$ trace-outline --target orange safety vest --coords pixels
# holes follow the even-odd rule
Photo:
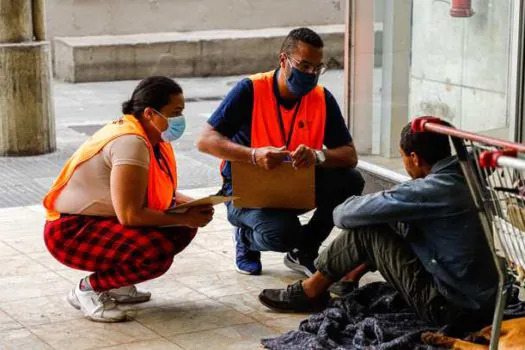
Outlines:
[[[271,146],[280,147],[287,145],[288,151],[293,151],[302,144],[314,149],[321,149],[324,141],[326,117],[326,108],[324,87],[318,85],[300,100],[294,108],[287,110],[278,104],[274,91],[274,77],[275,71],[265,72],[251,76],[254,91],[251,132],[251,147],[255,148]]]
[[[171,205],[177,186],[176,162],[173,150],[169,142],[159,142],[160,153],[166,164],[169,174],[161,169],[161,167],[156,159],[153,149],[141,124],[133,115],[124,115],[121,119],[113,122],[106,125],[98,131],[77,150],[67,162],[54,182],[50,190],[44,198],[43,203],[46,210],[46,217],[49,222],[60,218],[60,213],[54,209],[54,204],[63,189],[67,184],[75,171],[79,166],[90,159],[101,151],[105,145],[120,136],[128,134],[133,134],[144,138],[148,147],[150,155],[149,176],[147,191],[147,204],[148,208],[156,210],[165,210]]]

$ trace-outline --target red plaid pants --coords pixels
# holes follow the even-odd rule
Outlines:
[[[131,228],[122,226],[115,217],[109,218],[79,215],[62,215],[60,219],[46,222],[44,230],[45,244],[52,255],[63,264],[76,269],[94,272],[89,278],[90,284],[95,291],[102,291],[138,283],[155,278],[165,273],[171,266],[174,256],[183,250],[195,236],[197,230],[185,227],[174,227],[166,228],[144,227]]]

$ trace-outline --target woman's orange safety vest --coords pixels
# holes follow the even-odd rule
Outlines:
[[[177,181],[176,162],[173,150],[169,142],[159,142],[160,153],[169,170],[169,174],[162,170],[155,156],[153,149],[141,124],[133,115],[125,115],[119,120],[106,125],[98,131],[77,150],[67,162],[44,199],[43,204],[46,210],[46,216],[47,220],[52,221],[60,218],[60,213],[54,210],[54,204],[63,189],[66,185],[77,168],[79,166],[90,159],[97,154],[111,141],[120,136],[128,134],[133,134],[141,137],[145,140],[148,147],[150,156],[149,173],[149,177],[147,191],[147,204],[148,208],[156,210],[166,210],[171,205],[177,186]]]
[[[274,71],[254,75],[250,77],[253,83],[254,91],[251,132],[251,147],[255,148],[271,146],[276,147],[287,146],[288,151],[293,151],[302,144],[314,149],[321,149],[324,141],[326,117],[325,92],[322,86],[318,85],[298,102],[294,108],[287,110],[278,104],[274,91]],[[282,125],[280,120],[282,115]]]

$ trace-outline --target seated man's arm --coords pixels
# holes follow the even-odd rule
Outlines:
[[[326,119],[324,143],[327,148],[325,151],[326,157],[326,162],[321,166],[329,168],[352,168],[356,167],[358,160],[357,152],[353,144],[351,135],[346,125],[338,104],[333,95],[325,88],[326,108]]]
[[[423,190],[413,183],[416,181],[409,181],[409,182],[401,184],[389,190],[362,196],[355,196],[348,199],[334,210],[333,216],[335,225],[340,228],[352,228],[373,225],[395,223],[399,221],[406,222],[428,218],[432,217],[438,213],[437,209],[441,204],[421,200]]]

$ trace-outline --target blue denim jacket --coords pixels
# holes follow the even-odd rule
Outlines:
[[[352,228],[371,225],[404,223],[406,229],[399,233],[410,245],[428,272],[433,276],[439,292],[447,299],[461,307],[476,309],[483,307],[494,300],[497,284],[497,275],[472,199],[456,158],[450,157],[436,163],[425,178],[408,181],[389,190],[363,196],[352,197],[334,210],[334,221],[336,226],[342,228]]]

